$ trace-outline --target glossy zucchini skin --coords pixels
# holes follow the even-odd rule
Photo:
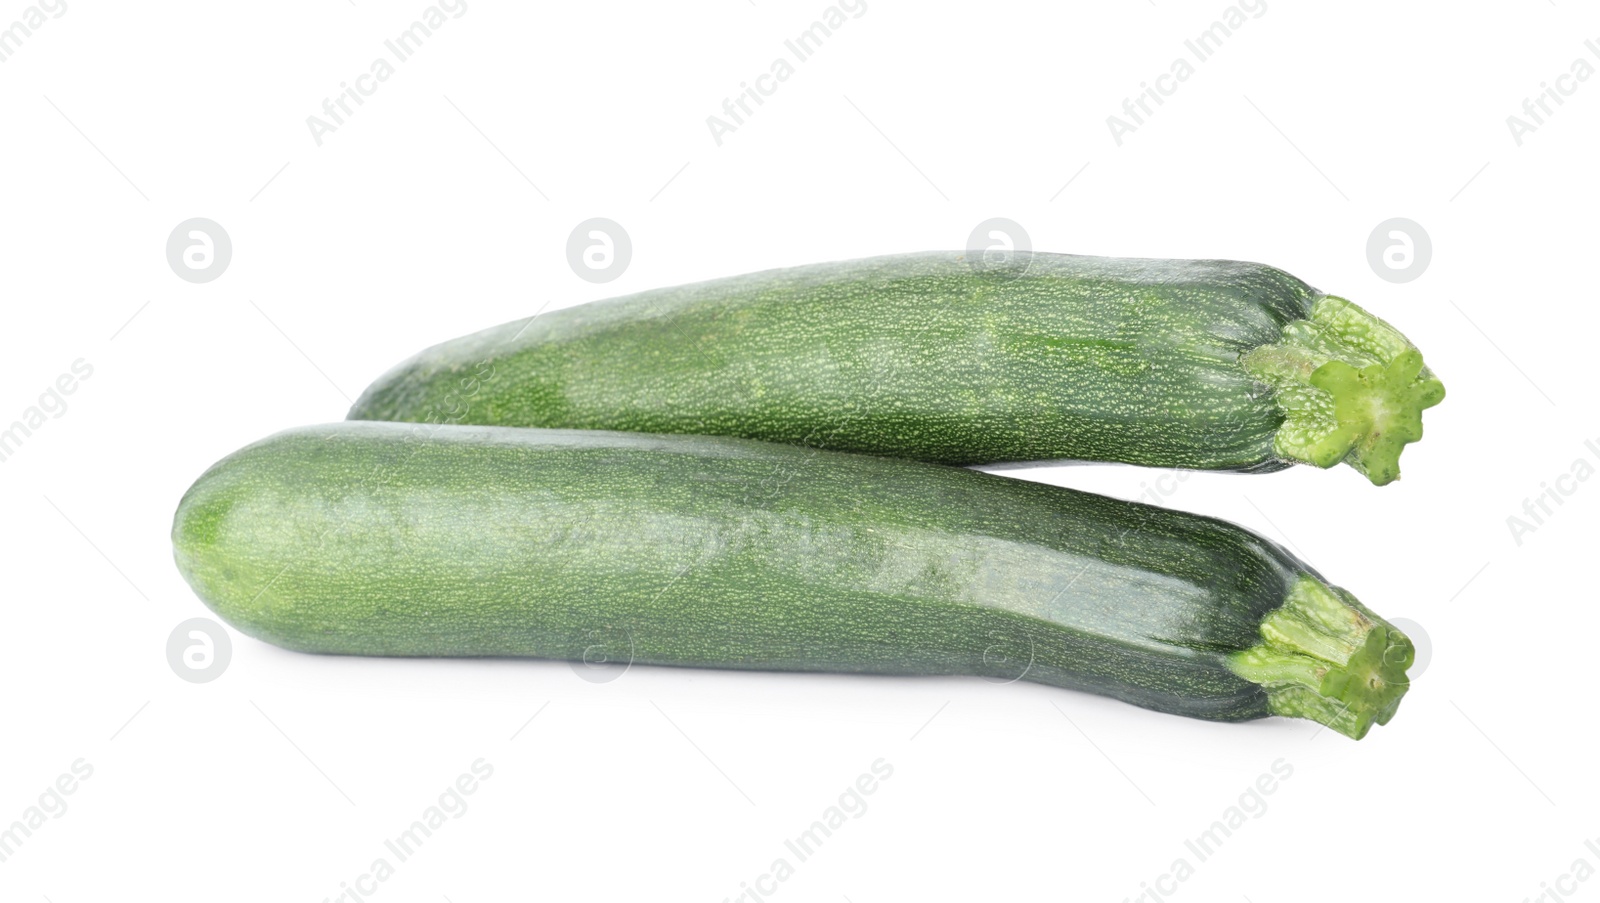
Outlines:
[[[178,567],[200,597],[228,623],[267,642],[306,652],[393,656],[519,656],[579,660],[602,639],[609,657],[662,665],[894,674],[966,674],[1025,680],[1097,693],[1163,712],[1227,722],[1270,715],[1265,689],[1231,671],[1228,658],[1262,643],[1261,622],[1311,570],[1272,541],[1216,519],[956,468],[736,439],[487,427],[348,422],[286,431],[244,448],[214,465],[187,491],[171,531]]]
[[[544,313],[429,348],[377,380],[351,409],[350,419],[594,429],[733,436],[953,464],[1072,459],[1237,471],[1273,471],[1291,464],[1273,442],[1285,418],[1272,389],[1239,364],[1243,354],[1281,340],[1286,323],[1307,318],[1320,293],[1280,269],[1243,262],[1130,259],[1035,253],[1024,271],[977,267],[960,252],[926,252],[782,269],[659,290]]]

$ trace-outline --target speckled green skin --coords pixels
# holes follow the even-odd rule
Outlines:
[[[930,252],[797,267],[648,292],[559,310],[466,336],[426,350],[379,379],[352,408],[349,419],[600,429],[735,436],[955,464],[1072,459],[1225,470],[1270,471],[1290,465],[1273,439],[1284,418],[1271,387],[1243,370],[1240,356],[1282,338],[1286,324],[1306,317],[1320,293],[1283,271],[1256,263],[1133,259],[1034,254],[1025,272],[975,269],[960,252]]]
[[[526,656],[716,667],[906,674],[974,674],[1082,689],[1171,713],[1231,722],[1271,715],[1267,691],[1230,670],[1229,659],[1263,643],[1262,622],[1311,571],[1282,548],[1241,528],[1205,517],[956,468],[733,439],[487,427],[348,422],[287,431],[242,449],[209,469],[182,498],[172,530],[178,567],[200,597],[226,621],[248,634],[297,651],[398,656]]]

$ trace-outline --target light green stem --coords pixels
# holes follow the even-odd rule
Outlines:
[[[1314,303],[1309,318],[1288,323],[1279,342],[1255,348],[1240,360],[1249,374],[1273,387],[1285,420],[1274,439],[1274,449],[1282,458],[1328,468],[1344,460],[1379,486],[1399,477],[1399,457],[1405,445],[1422,437],[1421,411],[1442,401],[1445,393],[1442,383],[1424,366],[1421,352],[1393,327],[1348,300],[1325,295]]]
[[[1405,672],[1414,660],[1414,646],[1403,633],[1365,607],[1348,592],[1303,575],[1292,588],[1285,604],[1262,620],[1260,644],[1230,656],[1229,666],[1237,675],[1264,686],[1273,714],[1312,719],[1354,739],[1360,740],[1374,724],[1387,724],[1410,685]]]

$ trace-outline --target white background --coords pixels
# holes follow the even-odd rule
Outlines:
[[[116,4],[72,0],[0,62],[3,427],[81,358],[94,372],[0,467],[5,592],[0,643],[0,827],[21,816],[78,759],[94,772],[0,867],[0,898],[71,903],[140,894],[171,901],[335,899],[476,759],[493,766],[464,811],[369,894],[382,902],[595,897],[722,901],[758,882],[780,900],[1133,899],[1187,857],[1195,874],[1159,885],[1181,900],[1524,899],[1551,887],[1600,901],[1600,880],[1561,876],[1600,865],[1600,794],[1594,779],[1594,560],[1600,481],[1586,481],[1519,544],[1506,520],[1600,445],[1594,400],[1597,78],[1585,82],[1518,146],[1505,120],[1600,41],[1600,16],[1576,3],[1294,5],[1271,0],[1119,147],[1105,122],[1226,9],[1213,3],[962,4],[870,1],[719,147],[705,121],[825,9],[817,3],[495,5],[472,0],[318,147],[305,123],[425,8],[418,3]],[[1038,685],[632,668],[613,681],[588,682],[565,663],[361,660],[294,655],[234,633],[233,661],[214,683],[180,681],[165,657],[169,632],[206,611],[173,568],[167,529],[180,493],[214,459],[283,427],[339,419],[367,382],[420,347],[539,309],[767,267],[963,245],[976,223],[996,215],[1018,220],[1041,251],[1267,261],[1390,319],[1420,346],[1450,392],[1403,460],[1404,480],[1379,490],[1348,469],[1168,479],[1162,503],[1232,519],[1284,542],[1384,615],[1414,620],[1434,650],[1396,719],[1357,744],[1302,720],[1210,725]],[[880,757],[894,769],[859,814],[780,884],[762,880],[784,849]],[[233,237],[232,265],[207,285],[180,281],[163,256],[168,233],[189,217],[214,218]],[[617,220],[633,238],[631,266],[606,286],[579,280],[564,255],[573,225],[596,215]],[[1432,235],[1432,264],[1413,282],[1380,280],[1365,253],[1374,226],[1398,215]],[[1257,813],[1202,864],[1185,848],[1280,759],[1293,770]],[[1107,465],[1010,474],[1135,498],[1160,473]]]

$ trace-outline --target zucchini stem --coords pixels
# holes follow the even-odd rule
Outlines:
[[[1286,459],[1328,468],[1344,460],[1378,486],[1399,478],[1399,457],[1405,445],[1422,437],[1421,411],[1440,403],[1446,393],[1442,384],[1424,365],[1420,351],[1399,331],[1348,300],[1324,295],[1313,304],[1309,318],[1288,323],[1279,342],[1258,347],[1241,357],[1241,364],[1253,377],[1271,386],[1285,419],[1274,439],[1274,452]]]
[[[1266,616],[1261,626],[1262,643],[1229,656],[1229,667],[1238,675],[1262,686],[1267,691],[1269,707],[1274,714],[1314,720],[1359,741],[1374,724],[1386,724],[1393,716],[1410,684],[1405,672],[1415,659],[1412,641],[1341,588],[1330,586],[1311,576],[1300,576],[1282,607]]]

